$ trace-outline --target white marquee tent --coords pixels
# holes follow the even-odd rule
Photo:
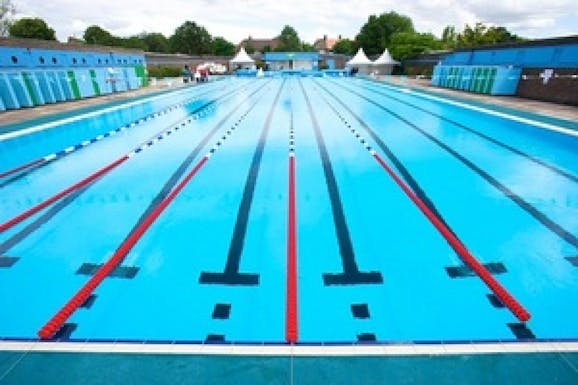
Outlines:
[[[360,47],[355,56],[346,63],[347,66],[351,68],[358,68],[360,73],[368,74],[371,71],[372,61],[368,59],[362,47]]]
[[[234,58],[229,61],[230,65],[234,68],[238,66],[243,67],[249,67],[253,65],[254,64],[254,60],[250,58],[246,51],[245,51],[244,47],[241,47],[239,51],[237,53]]]
[[[399,65],[400,63],[392,58],[387,48],[386,48],[380,57],[373,62],[373,64],[378,74],[390,75],[395,65]]]

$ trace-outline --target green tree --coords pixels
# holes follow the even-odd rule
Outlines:
[[[315,50],[315,49],[312,44],[305,42],[303,42],[301,46],[301,51],[308,52],[314,52]]]
[[[444,28],[444,29],[442,33],[442,39],[443,47],[447,49],[452,49],[456,47],[458,34],[457,34],[454,26],[449,25]]]
[[[254,53],[255,53],[256,49],[254,47],[251,43],[249,40],[244,47],[246,52],[250,55]]]
[[[219,56],[233,56],[235,53],[235,48],[234,44],[233,44],[222,37],[215,37],[212,41],[211,46],[211,50],[212,54]]]
[[[352,40],[348,39],[340,39],[333,47],[333,52],[338,54],[353,55],[354,55],[357,49],[356,42]]]
[[[26,38],[30,38],[44,40],[56,40],[55,31],[47,25],[45,21],[39,18],[23,18],[18,20],[12,24],[9,28],[9,33],[11,37]]]
[[[169,42],[167,38],[161,33],[144,33],[139,36],[145,44],[145,50],[150,52],[169,53]]]
[[[289,25],[285,25],[279,36],[280,43],[276,50],[282,52],[292,52],[301,51],[302,47],[301,42],[297,33],[295,29]]]
[[[390,49],[391,55],[398,60],[404,60],[413,58],[423,52],[430,50],[436,50],[441,48],[442,44],[433,34],[429,33],[402,32],[394,34],[391,38]]]
[[[374,15],[370,15],[367,22],[363,25],[359,33],[356,37],[357,44],[362,47],[367,55],[376,55],[381,53],[390,44],[391,38],[394,34],[401,32],[415,32],[412,22],[410,18],[392,11],[393,12],[384,13],[378,16]]]
[[[126,48],[137,49],[146,50],[146,45],[142,38],[138,36],[131,36],[133,37],[123,38],[119,38],[119,46],[125,47]]]
[[[482,23],[477,22],[473,27],[467,24],[466,25],[462,33],[457,35],[457,47],[475,47],[481,45],[486,45],[512,41],[524,40],[517,35],[510,33],[505,27],[488,27]]]
[[[88,44],[99,45],[113,46],[117,44],[118,38],[114,37],[111,33],[96,25],[92,25],[87,28],[84,33],[83,36],[84,41]]]
[[[174,33],[169,39],[169,44],[172,52],[176,53],[191,54],[207,54],[211,52],[211,36],[205,28],[191,21],[187,21],[177,28]]]
[[[10,0],[0,0],[0,37],[7,37],[9,30],[9,28],[12,24],[12,19],[11,19],[15,12],[15,8]]]

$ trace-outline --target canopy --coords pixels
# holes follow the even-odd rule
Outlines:
[[[380,57],[373,62],[374,65],[395,65],[400,64],[400,63],[392,58],[387,48],[386,48]]]
[[[346,63],[349,66],[370,65],[372,64],[371,60],[369,60],[364,52],[363,48],[360,47],[355,56]]]
[[[249,57],[244,48],[242,46],[234,58],[230,60],[231,65],[232,64],[253,64],[254,60]]]

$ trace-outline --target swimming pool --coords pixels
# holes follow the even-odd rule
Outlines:
[[[544,340],[571,341],[578,337],[578,150],[578,138],[572,126],[472,107],[423,93],[363,80],[291,77],[254,80],[230,79],[159,96],[131,106],[2,134],[0,144],[0,184],[0,300],[0,336],[7,340],[44,338],[63,341],[262,344],[447,343]],[[493,280],[518,306],[505,307],[487,284]],[[480,263],[476,274],[456,249],[456,242]],[[399,179],[399,184],[388,173],[388,166]],[[477,274],[487,274],[486,284]],[[532,317],[525,323],[525,310]]]

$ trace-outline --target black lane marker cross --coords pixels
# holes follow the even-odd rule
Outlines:
[[[285,83],[285,79],[277,92],[274,100],[265,122],[255,150],[246,180],[241,203],[238,210],[237,217],[228,253],[226,264],[223,272],[202,272],[199,278],[200,284],[212,284],[254,286],[259,284],[259,275],[252,273],[240,273],[239,271],[251,206],[258,176],[262,157],[273,117],[281,92]]]
[[[315,136],[322,161],[322,164],[328,190],[339,247],[342,263],[343,273],[323,273],[324,285],[346,285],[369,284],[379,284],[384,281],[380,272],[374,271],[364,272],[360,271],[356,262],[353,248],[335,176],[333,172],[332,166],[320,128],[307,94],[300,80],[299,83],[304,96],[313,125]]]

